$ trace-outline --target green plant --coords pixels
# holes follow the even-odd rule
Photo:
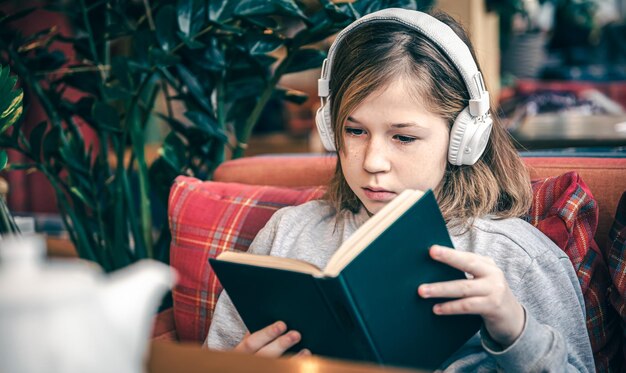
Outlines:
[[[28,36],[9,26],[17,19],[37,20],[37,9],[25,9],[13,14],[0,14],[0,62],[9,63],[21,78],[28,94],[40,101],[48,118],[27,132],[20,126],[0,137],[0,146],[11,148],[25,155],[29,161],[23,164],[10,164],[11,169],[35,169],[45,174],[54,188],[60,213],[80,256],[98,262],[107,270],[119,268],[141,258],[154,257],[167,262],[170,237],[164,210],[171,181],[179,174],[190,174],[203,179],[210,178],[215,167],[228,157],[242,157],[252,130],[268,100],[273,97],[296,102],[304,102],[304,94],[277,85],[282,75],[321,66],[326,53],[312,45],[336,32],[361,15],[386,7],[418,8],[415,0],[365,0],[343,3],[327,0],[300,2],[293,0],[171,0],[132,2],[121,0],[79,0],[48,4],[47,9],[58,11],[70,21],[75,31],[73,35],[61,35],[55,26]],[[144,135],[147,127],[160,120],[166,122],[171,130],[160,147],[158,159],[149,165],[146,160]],[[54,47],[59,43],[69,43],[77,54],[73,59]],[[96,135],[96,142],[86,141],[80,123],[85,123]],[[81,98],[73,101],[68,98],[68,91],[80,92]],[[184,113],[176,112],[174,104],[182,105]],[[130,155],[129,161],[123,161],[125,153]]]
[[[18,78],[10,75],[10,67],[4,67],[0,64],[0,134],[4,133],[16,123],[21,117],[23,109],[23,89],[14,89]],[[0,235],[19,232],[19,229],[14,220],[6,204],[4,197],[0,195]],[[0,149],[0,171],[4,170],[8,163],[8,157],[7,153],[4,149]]]

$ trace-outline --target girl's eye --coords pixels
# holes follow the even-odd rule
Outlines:
[[[394,138],[395,139],[399,141],[401,143],[406,144],[414,142],[416,139],[416,138],[408,136],[399,135],[395,135]]]
[[[354,136],[360,136],[364,134],[365,134],[365,130],[357,128],[346,127],[345,130],[347,134]]]

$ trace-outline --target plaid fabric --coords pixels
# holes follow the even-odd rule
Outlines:
[[[598,220],[598,207],[589,189],[576,172],[571,172],[555,177],[533,181],[533,204],[526,219],[554,241],[569,257],[573,265],[580,283],[585,303],[586,313],[586,326],[591,342],[597,372],[615,371],[622,364],[619,355],[619,327],[615,312],[610,306],[607,290],[610,286],[610,278],[607,265],[597,243],[593,240]]]
[[[248,185],[232,183],[203,182],[194,178],[179,176],[170,191],[168,213],[172,240],[170,250],[170,263],[179,273],[179,282],[173,290],[173,306],[176,331],[180,340],[202,342],[206,336],[211,320],[214,307],[222,287],[209,267],[208,259],[216,256],[224,250],[246,251],[256,235],[275,211],[284,206],[295,205],[320,197],[324,191],[322,187],[302,189]]]
[[[621,325],[622,333],[621,343],[624,349],[623,355],[626,360],[626,192],[624,192],[621,197],[615,214],[615,218],[609,233],[608,264],[613,287],[610,296],[610,301],[619,316]],[[626,369],[626,363],[622,367]]]

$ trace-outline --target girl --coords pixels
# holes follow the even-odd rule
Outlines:
[[[277,211],[251,245],[250,252],[289,257],[306,260],[322,268],[335,250],[365,221],[404,189],[434,190],[456,248],[431,247],[431,258],[467,272],[467,280],[420,285],[416,290],[420,297],[451,298],[433,307],[433,312],[440,315],[477,314],[484,320],[483,328],[440,367],[446,371],[594,371],[593,358],[585,326],[583,298],[572,266],[566,255],[542,233],[519,218],[529,210],[532,196],[527,171],[504,130],[497,122],[492,125],[489,102],[468,38],[457,23],[445,15],[431,16],[420,12],[397,9],[387,9],[363,17],[341,33],[332,46],[319,83],[320,96],[324,98],[317,119],[324,146],[338,152],[337,167],[325,199]],[[253,334],[248,333],[227,295],[223,293],[217,304],[207,339],[209,348],[227,349],[278,357],[300,340],[300,334],[279,321]]]

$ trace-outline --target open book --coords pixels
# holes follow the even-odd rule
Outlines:
[[[210,261],[215,272],[249,330],[254,332],[278,320],[284,321],[290,330],[299,330],[303,340],[292,350],[307,348],[315,354],[339,358],[376,362],[380,364],[435,369],[449,357],[480,328],[480,317],[471,315],[437,316],[432,311],[433,304],[445,301],[441,299],[422,299],[416,292],[420,284],[466,278],[463,272],[432,260],[428,254],[428,248],[435,244],[452,247],[452,243],[432,191],[425,192],[406,190],[367,221],[335,252],[323,270],[300,260],[226,251]]]

